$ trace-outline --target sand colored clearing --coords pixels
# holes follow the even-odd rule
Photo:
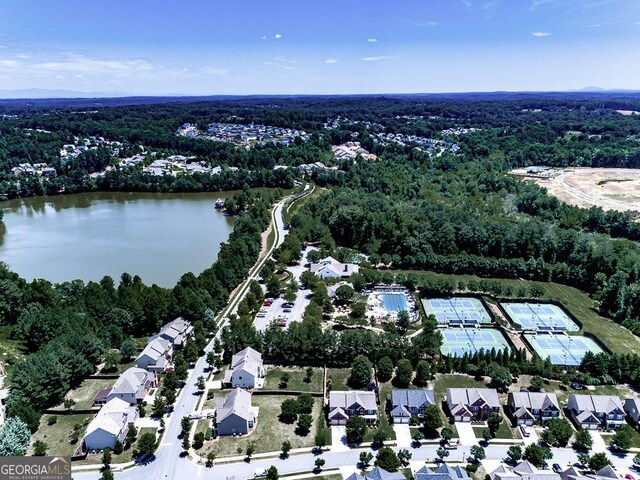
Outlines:
[[[534,179],[537,184],[547,189],[548,193],[569,204],[587,208],[598,206],[606,210],[633,211],[640,211],[640,169],[594,168],[572,168],[563,171],[561,174],[549,179]]]

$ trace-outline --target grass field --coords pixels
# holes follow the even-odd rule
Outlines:
[[[611,351],[617,353],[629,353],[640,354],[640,338],[636,337],[626,329],[597,313],[597,303],[584,292],[573,287],[549,282],[539,282],[524,280],[498,279],[484,279],[470,275],[447,275],[426,271],[415,272],[402,270],[396,270],[391,273],[412,274],[423,280],[449,279],[454,282],[464,282],[485,280],[499,283],[509,286],[513,292],[517,292],[520,287],[535,285],[542,287],[544,293],[541,299],[558,301],[584,325],[580,333],[591,333],[605,345]]]
[[[305,381],[306,375],[306,368],[302,367],[270,367],[267,372],[264,387],[265,390],[281,390],[311,392],[322,392],[323,372],[323,368],[314,368],[310,382]],[[289,376],[289,380],[285,389],[280,388],[280,379],[285,371]]]
[[[201,451],[201,455],[205,456],[210,451],[214,451],[217,457],[243,455],[251,442],[255,443],[255,453],[260,453],[278,450],[284,440],[289,440],[293,448],[312,447],[314,443],[314,438],[321,408],[321,398],[315,398],[312,416],[314,420],[309,434],[305,436],[300,436],[295,433],[296,423],[289,425],[280,422],[278,418],[281,411],[281,403],[288,398],[295,398],[284,395],[273,396],[267,395],[252,395],[252,405],[260,408],[255,429],[251,434],[240,437],[221,437],[210,442],[205,442],[205,446]]]
[[[84,409],[91,408],[94,396],[101,390],[113,386],[115,380],[111,379],[88,379],[83,381],[81,385],[77,388],[68,392],[65,398],[72,399],[76,402],[75,409]],[[63,403],[57,407],[64,408]]]
[[[53,416],[46,414],[42,416],[39,428],[33,435],[31,439],[30,449],[28,453],[30,456],[33,443],[38,439],[48,444],[47,455],[60,456],[71,456],[81,440],[86,428],[85,422],[89,422],[94,415],[57,415],[57,422],[52,425],[48,425],[48,419]],[[76,424],[81,425],[79,439],[77,443],[73,444],[68,443],[69,434],[74,428]]]
[[[350,375],[350,369],[328,369],[327,378],[331,380],[332,390],[343,390],[348,389],[347,381]]]
[[[495,439],[517,439],[521,438],[520,434],[518,433],[516,429],[510,427],[507,421],[503,419],[496,433]],[[474,427],[473,429],[474,433],[478,439],[482,439],[482,432],[486,427]]]
[[[144,427],[139,430],[136,441],[128,448],[118,455],[117,455],[112,452],[112,460],[111,465],[116,464],[130,462],[133,458],[132,453],[134,449],[136,449],[137,440],[145,433],[151,433],[156,435],[157,429],[150,427]],[[96,454],[91,454],[87,455],[86,459],[80,462],[76,462],[79,464],[100,464],[102,457],[101,452]]]

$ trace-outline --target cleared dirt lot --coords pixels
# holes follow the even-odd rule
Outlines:
[[[548,193],[567,203],[581,207],[587,208],[598,206],[606,210],[633,211],[640,211],[640,170],[632,169],[602,168],[571,168],[550,179],[533,179],[537,184],[547,189]]]

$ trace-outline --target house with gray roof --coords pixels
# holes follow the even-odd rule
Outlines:
[[[248,389],[252,388],[256,388],[259,379],[263,378],[265,374],[262,357],[259,352],[250,347],[248,347],[243,350],[233,355],[229,369],[225,373],[223,383],[233,388],[239,387]]]
[[[455,421],[468,422],[474,419],[486,420],[495,413],[499,412],[500,405],[496,389],[480,388],[448,388],[446,394],[446,403],[451,414]]]
[[[184,344],[191,334],[193,330],[191,323],[182,317],[179,317],[163,326],[156,337],[171,341],[174,347],[181,346]]]
[[[490,480],[561,480],[560,475],[552,471],[539,469],[526,460],[521,462],[513,468],[508,467],[502,463],[499,467],[489,474]]]
[[[354,473],[345,480],[406,480],[406,477],[400,472],[396,472],[392,473],[385,470],[379,467],[374,467],[372,470],[364,473],[364,476],[360,476],[358,473]]]
[[[83,439],[86,449],[91,450],[102,450],[106,448],[114,448],[116,440],[124,443],[129,426],[133,424],[138,417],[138,411],[136,407],[131,405],[127,402],[118,398],[113,398],[105,404],[88,425]]]
[[[329,395],[329,410],[328,417],[330,425],[345,425],[348,419],[352,416],[356,415],[362,417],[367,423],[373,423],[377,421],[377,406],[375,393],[371,391],[331,391]]]
[[[548,420],[552,418],[558,418],[560,414],[560,408],[555,393],[537,392],[509,392],[507,402],[507,411],[517,425],[533,425],[535,421],[539,421],[544,424]]]
[[[638,424],[640,421],[640,399],[636,398],[625,399],[624,407],[624,411],[634,423]]]
[[[618,480],[620,477],[616,472],[611,466],[607,466],[602,469],[595,472],[595,474],[588,474],[584,475],[579,472],[575,467],[572,466],[560,473],[561,480]]]
[[[571,394],[568,398],[567,409],[577,426],[587,429],[595,430],[600,427],[608,429],[616,429],[626,425],[624,408],[619,397],[610,395],[593,395]]]
[[[409,423],[410,417],[418,417],[422,416],[429,405],[436,404],[433,390],[399,390],[393,389],[391,397],[391,407],[390,412],[394,423]]]
[[[240,388],[236,388],[223,398],[217,400],[216,418],[217,430],[218,435],[240,435],[249,433],[255,427],[257,413],[255,408],[251,404],[251,394]]]
[[[445,463],[442,463],[434,470],[424,466],[414,473],[414,480],[466,480],[470,478],[464,468],[460,466],[451,466]]]
[[[136,367],[142,368],[155,373],[163,372],[166,368],[171,368],[170,361],[173,351],[172,342],[163,338],[156,337],[151,339],[139,356],[136,361]]]
[[[156,375],[152,372],[136,367],[131,367],[121,374],[112,387],[98,392],[94,398],[94,406],[98,406],[103,405],[113,398],[118,398],[126,401],[130,404],[134,405],[142,402],[149,390],[157,386],[157,382]]]

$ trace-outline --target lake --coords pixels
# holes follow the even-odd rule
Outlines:
[[[215,261],[221,243],[227,240],[233,228],[233,220],[214,208],[214,199],[232,196],[235,192],[194,193],[176,194],[97,192],[81,194],[11,200],[0,203],[4,213],[4,225],[0,225],[0,260],[29,281],[35,278],[44,278],[53,282],[61,282],[76,279],[99,281],[104,275],[110,275],[118,283],[122,272],[138,275],[148,284],[155,283],[164,287],[172,287],[185,272],[200,273]]]

